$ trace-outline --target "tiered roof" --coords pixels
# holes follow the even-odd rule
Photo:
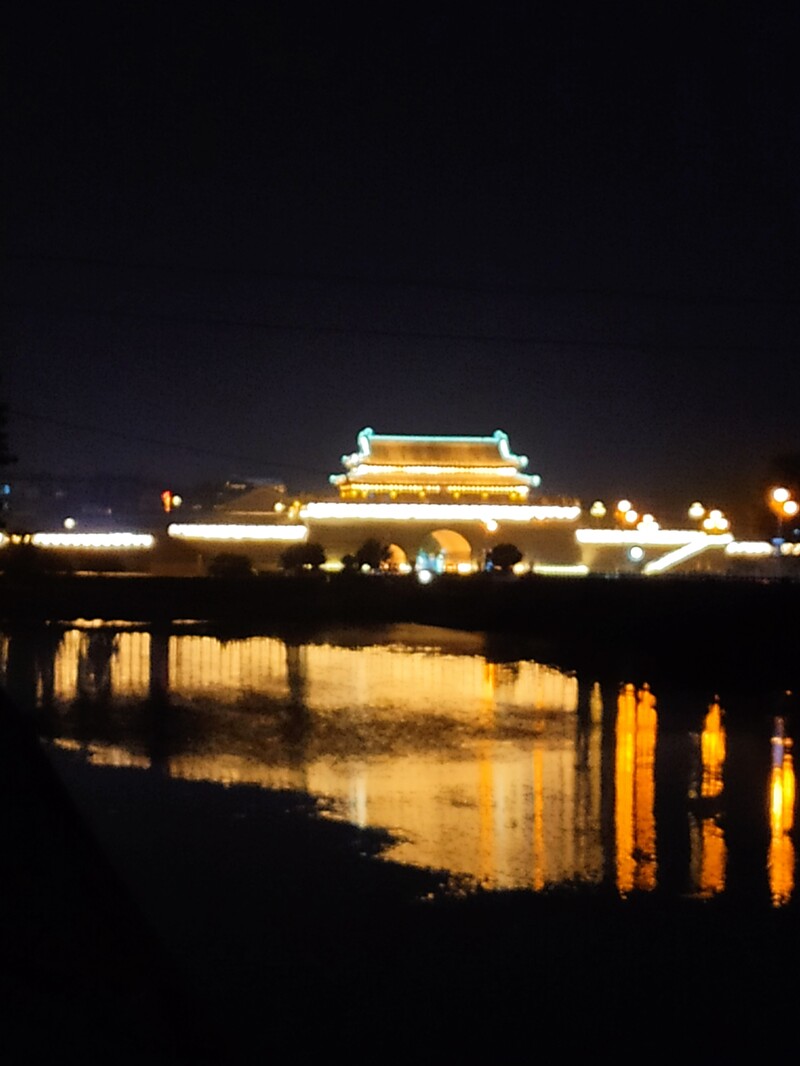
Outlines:
[[[510,452],[507,433],[497,429],[491,436],[429,436],[376,434],[372,428],[365,428],[357,435],[358,451],[341,457],[346,473],[331,476],[331,482],[339,488],[340,496],[345,499],[416,497],[421,498],[432,496],[441,500],[448,499],[502,498],[511,502],[527,500],[531,489],[539,484],[538,476],[521,473],[528,464],[527,457]]]

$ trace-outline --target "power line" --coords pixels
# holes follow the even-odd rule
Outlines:
[[[106,429],[55,417],[39,415],[22,410],[12,405],[7,405],[7,411],[15,417],[34,422],[41,422],[83,433],[141,443],[173,450],[177,450],[197,455],[267,466],[277,469],[289,469],[307,473],[326,476],[330,471],[284,461],[272,462],[250,455],[243,455],[199,447],[142,435],[127,433],[118,430]]]
[[[205,318],[187,315],[164,315],[152,313],[69,306],[56,307],[31,301],[2,301],[2,307],[58,315],[75,315],[136,321],[158,322],[163,324],[201,326],[209,328],[260,330],[270,332],[357,338],[375,338],[401,340],[441,341],[501,345],[537,345],[557,348],[666,353],[711,352],[744,354],[784,352],[794,354],[798,352],[798,344],[664,343],[649,341],[604,341],[589,339],[575,339],[524,333],[516,334],[386,329],[371,327],[341,327],[213,317]]]
[[[700,293],[691,293],[672,290],[634,289],[559,285],[535,283],[519,284],[502,284],[453,282],[436,278],[400,275],[389,276],[276,271],[265,267],[244,267],[172,262],[135,262],[104,258],[50,255],[11,254],[4,257],[8,263],[36,263],[81,266],[142,272],[183,273],[228,277],[235,276],[298,284],[352,285],[386,288],[405,288],[476,295],[505,295],[627,299],[693,305],[726,304],[800,307],[800,301],[797,297],[713,290]]]

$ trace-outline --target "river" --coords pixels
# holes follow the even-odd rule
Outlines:
[[[696,928],[697,963],[718,974],[721,959],[702,955],[703,937],[741,935],[744,919],[771,924],[780,913],[796,939],[795,770],[795,696],[790,691],[738,692],[735,677],[720,677],[715,691],[653,690],[647,677],[596,678],[524,657],[483,635],[415,625],[293,633],[225,634],[191,620],[160,629],[129,623],[75,621],[7,632],[0,640],[0,675],[8,692],[33,711],[47,757],[168,947],[207,999],[226,1002],[240,1032],[253,1024],[258,999],[278,981],[306,998],[312,986],[324,999],[324,965],[307,943],[297,949],[299,927],[326,942],[310,899],[341,896],[334,913],[344,922],[378,896],[380,921],[392,921],[384,901],[403,897],[404,907],[492,906],[489,900],[540,900],[555,908],[570,907],[586,935],[585,917],[599,906],[664,916],[683,904],[696,906],[707,924]],[[266,901],[284,929],[297,919],[285,896],[303,900],[306,913],[289,946],[264,916]],[[505,925],[491,957],[505,968],[514,941]],[[365,930],[379,927],[375,916],[349,938],[375,965],[374,946],[360,943]],[[357,883],[349,862],[358,859],[373,872]],[[291,961],[314,956],[314,978]],[[275,828],[284,813],[294,838]],[[421,964],[405,958],[403,972]],[[265,953],[273,966],[267,983]]]

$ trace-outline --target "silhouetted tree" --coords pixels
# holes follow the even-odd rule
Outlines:
[[[318,569],[326,562],[326,555],[323,547],[318,543],[311,542],[302,544],[294,544],[285,549],[279,558],[282,568],[288,571],[300,571],[306,569]]]
[[[368,538],[358,550],[355,557],[355,564],[359,570],[366,566],[373,570],[380,569],[382,565],[388,562],[391,557],[391,548],[375,538]]]
[[[491,569],[506,570],[510,570],[517,564],[522,561],[523,556],[520,550],[514,544],[506,543],[496,544],[489,554],[487,561],[491,563]]]

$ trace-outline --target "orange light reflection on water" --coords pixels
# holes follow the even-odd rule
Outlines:
[[[615,782],[616,873],[618,890],[624,897],[635,889],[649,891],[657,886],[657,867],[655,813],[655,753],[657,729],[656,699],[646,684],[637,693],[633,684],[626,684],[619,694],[616,733]]]
[[[401,862],[447,870],[489,886],[545,889],[559,884],[600,884],[607,876],[621,895],[656,889],[659,871],[655,809],[658,720],[655,697],[647,686],[626,685],[618,694],[615,736],[604,723],[603,694],[598,683],[588,683],[579,709],[577,677],[532,661],[494,662],[482,655],[480,640],[411,627],[390,633],[384,643],[293,643],[261,636],[224,641],[200,632],[149,633],[138,629],[87,625],[67,630],[40,655],[23,657],[37,671],[35,688],[43,705],[55,708],[56,744],[80,750],[91,764],[146,769],[150,764],[176,778],[309,792],[356,825],[388,827],[397,837],[385,857]],[[723,710],[717,699],[708,707],[695,755],[690,822],[692,888],[704,898],[724,892],[729,874],[725,824],[721,818],[728,744]],[[793,838],[795,791],[792,745],[783,719],[775,720],[767,815],[772,836],[767,858],[769,887],[774,906],[784,905],[794,893],[795,853]],[[143,729],[152,718],[141,710],[156,689],[166,697],[155,724],[161,726],[174,714],[182,729],[152,738]],[[1,637],[0,682],[9,669],[11,641]]]
[[[723,771],[726,755],[726,732],[723,722],[723,710],[716,699],[710,706],[706,715],[701,740],[702,775],[701,794],[704,799],[716,798],[723,792]]]
[[[727,738],[724,723],[724,711],[717,698],[710,705],[706,714],[700,741],[702,773],[699,799],[701,807],[699,817],[694,822],[692,828],[692,865],[697,893],[703,898],[709,898],[724,891],[726,878],[728,854],[724,831],[718,819],[717,802],[724,792],[724,770],[727,748]]]
[[[795,850],[791,834],[794,823],[795,789],[795,777],[792,752],[792,739],[786,735],[785,722],[781,717],[775,719],[773,734],[771,739],[772,759],[769,794],[770,826],[770,842],[767,862],[771,897],[774,907],[782,906],[790,900],[794,890],[795,862]]]

